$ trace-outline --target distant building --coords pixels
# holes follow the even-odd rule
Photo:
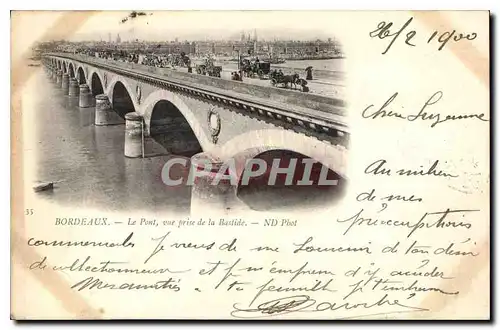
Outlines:
[[[283,57],[287,59],[298,59],[316,57],[331,56],[336,54],[338,47],[335,43],[318,40],[314,41],[295,41],[279,41],[273,42],[269,48],[272,55],[277,56]]]
[[[214,43],[210,41],[198,41],[200,42],[196,42],[195,51],[195,53],[199,55],[211,53],[215,53]]]
[[[214,44],[213,51],[214,54],[218,55],[227,56],[231,56],[233,53],[234,47],[234,42],[228,41],[222,41]]]
[[[245,56],[252,55],[255,51],[255,46],[253,42],[245,41],[241,41],[239,42],[233,42],[231,45],[231,50],[232,56],[237,56],[238,52],[239,52],[241,56]]]
[[[175,38],[176,41],[162,42],[140,41],[138,39],[127,41],[122,41],[119,34],[116,35],[116,43],[107,41],[105,42],[89,42],[89,41],[77,43],[60,40],[47,43],[40,43],[39,48],[45,52],[49,49],[56,49],[60,51],[70,52],[79,49],[89,48],[97,50],[104,49],[123,50],[129,52],[133,52],[163,54],[179,54],[183,52],[188,55],[198,54],[196,55],[213,54],[220,56],[230,56],[234,58],[238,55],[245,56],[258,56],[262,59],[273,58],[282,58],[286,60],[320,58],[327,58],[342,55],[341,47],[335,38],[329,38],[325,40],[309,40],[311,41],[284,40],[266,41],[262,38],[258,42],[257,31],[253,30],[253,39],[247,32],[242,31],[240,36],[242,40],[236,41],[222,40],[216,41],[212,40],[198,41],[179,41]],[[108,40],[111,40],[111,34],[108,34]]]
[[[186,54],[195,54],[195,42],[178,42],[170,41],[172,42],[147,43],[143,46],[142,51],[146,51],[147,53],[164,54],[179,54],[183,52]]]

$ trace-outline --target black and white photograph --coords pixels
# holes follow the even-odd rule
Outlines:
[[[490,320],[490,13],[485,11],[181,10],[57,11],[11,11],[11,314],[13,320],[230,320],[234,321],[323,320]]]
[[[347,179],[345,169],[347,161],[349,130],[345,114],[346,104],[345,56],[340,41],[326,31],[272,27],[259,24],[252,28],[247,24],[222,30],[201,28],[185,21],[174,29],[156,23],[171,18],[166,12],[129,12],[104,15],[110,28],[40,42],[33,46],[32,63],[44,67],[45,75],[38,74],[36,97],[37,170],[34,187],[41,197],[59,203],[113,210],[145,209],[186,213],[207,203],[220,211],[230,208],[261,211],[328,205],[341,198]]]

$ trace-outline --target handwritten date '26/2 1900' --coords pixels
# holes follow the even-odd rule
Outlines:
[[[372,38],[378,38],[382,40],[387,38],[391,41],[381,54],[386,55],[390,49],[399,37],[404,33],[406,33],[404,43],[408,46],[413,47],[417,46],[418,40],[417,31],[410,28],[413,18],[411,17],[399,28],[395,27],[393,22],[382,21],[377,24],[377,28],[371,31],[368,35]],[[435,30],[427,39],[427,44],[431,44],[438,43],[437,50],[439,51],[443,50],[447,44],[466,41],[472,41],[476,39],[478,35],[474,32],[468,33],[463,33],[454,29],[449,31],[441,31]]]

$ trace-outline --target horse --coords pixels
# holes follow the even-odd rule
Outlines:
[[[302,93],[303,92],[309,92],[309,87],[307,85],[307,80],[300,78],[295,82],[300,86],[301,86]]]
[[[243,64],[240,64],[240,69],[244,74],[247,77],[251,77],[252,75],[252,70],[251,66],[247,63],[243,62]]]
[[[296,74],[296,73],[292,75],[285,75],[277,82],[279,83],[283,83],[285,88],[289,87],[288,86],[288,83],[290,83],[290,87],[294,86],[294,90],[296,87],[297,82],[299,79],[299,74]]]

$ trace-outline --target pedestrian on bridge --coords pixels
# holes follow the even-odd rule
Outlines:
[[[305,69],[306,73],[306,80],[313,80],[312,71],[312,66],[309,66]]]

